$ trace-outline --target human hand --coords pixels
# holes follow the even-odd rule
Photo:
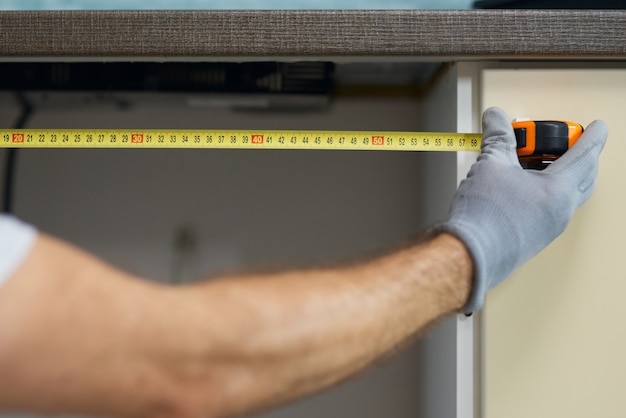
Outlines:
[[[462,181],[452,203],[448,221],[439,227],[439,231],[449,232],[463,241],[471,254],[474,264],[473,289],[463,311],[468,314],[481,308],[486,292],[501,282],[520,266],[543,249],[564,231],[576,209],[588,199],[594,188],[598,170],[598,158],[607,139],[608,129],[603,121],[592,122],[571,149],[544,170],[524,170],[519,163],[516,152],[516,141],[511,122],[505,112],[498,108],[488,108],[483,115],[483,138],[481,155],[470,170],[466,179]]]

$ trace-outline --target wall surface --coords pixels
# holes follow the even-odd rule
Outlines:
[[[626,276],[623,265],[623,241],[626,234],[626,197],[623,172],[626,150],[623,129],[626,94],[626,70],[520,70],[501,69],[485,71],[483,81],[483,107],[498,105],[506,109],[511,117],[572,120],[586,125],[595,119],[604,119],[609,125],[609,139],[602,156],[596,191],[589,201],[577,212],[567,231],[541,254],[488,295],[484,316],[484,349],[485,369],[484,380],[485,414],[487,418],[557,417],[580,418],[593,416],[610,418],[626,417],[626,400],[623,395],[626,384],[626,334],[625,315]]]
[[[408,241],[426,227],[426,222],[444,218],[454,186],[454,155],[429,163],[433,155],[412,153],[179,150],[128,151],[116,150],[20,150],[15,211],[47,232],[63,237],[128,270],[158,280],[175,282],[191,280],[230,270],[312,265],[364,257]],[[359,129],[420,130],[422,107],[418,101],[377,99],[339,100],[324,110],[307,112],[237,112],[227,108],[189,108],[176,96],[164,101],[150,96],[139,97],[137,102],[111,98],[87,99],[76,97],[39,98],[29,127],[127,127]],[[403,355],[349,383],[312,398],[263,415],[267,417],[414,417],[434,402],[447,402],[425,398],[424,368],[433,349],[451,339],[444,330],[435,332],[421,344],[416,344]],[[453,170],[436,207],[424,197],[427,184],[432,196],[438,191],[432,172]],[[10,126],[16,113],[10,96],[1,102],[3,126]],[[454,368],[449,369],[443,382],[454,378]]]

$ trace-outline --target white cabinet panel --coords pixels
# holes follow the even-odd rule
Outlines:
[[[622,265],[626,227],[626,187],[624,181],[624,158],[626,151],[623,130],[626,99],[626,69],[496,69],[484,71],[482,104],[484,108],[495,104],[505,108],[511,117],[527,117],[537,119],[569,119],[586,125],[598,117],[609,124],[609,140],[602,156],[596,192],[577,213],[567,231],[542,253],[489,295],[484,313],[484,382],[485,416],[489,418],[508,417],[626,417],[626,400],[623,395],[626,384],[626,333],[625,316],[626,274]]]

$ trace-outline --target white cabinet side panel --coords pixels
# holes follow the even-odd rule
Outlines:
[[[478,407],[479,391],[477,372],[479,367],[477,354],[476,350],[480,348],[476,343],[477,335],[478,315],[467,317],[463,315],[457,315],[456,320],[457,332],[456,344],[457,374],[456,388],[457,410],[456,418],[473,418]],[[474,63],[458,63],[457,95],[457,132],[479,132],[479,100],[480,94],[479,77],[482,64]],[[476,160],[478,153],[472,152],[457,152],[457,183],[461,182],[465,177],[471,166]]]

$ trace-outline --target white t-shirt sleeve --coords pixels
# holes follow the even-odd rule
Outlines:
[[[6,215],[0,214],[0,286],[13,274],[25,259],[32,247],[37,237],[37,232],[35,228],[18,220],[14,217]]]

